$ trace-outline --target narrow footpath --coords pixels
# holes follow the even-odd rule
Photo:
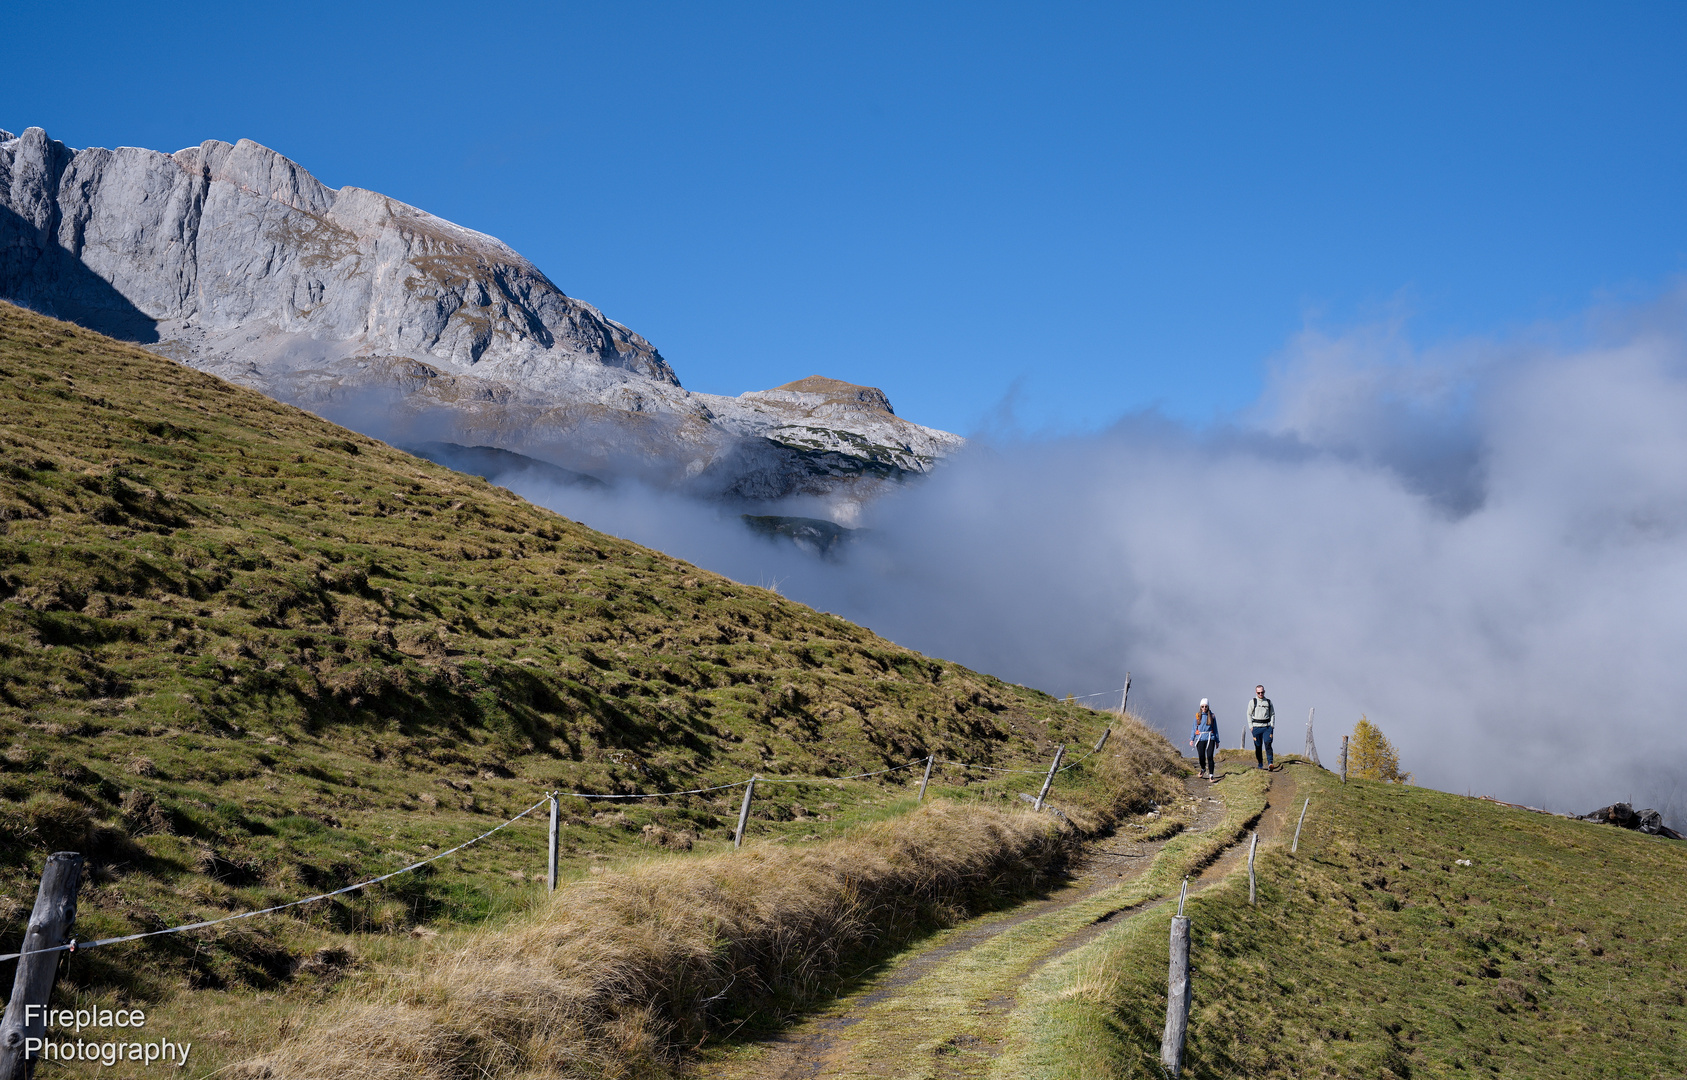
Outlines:
[[[716,1048],[693,1070],[698,1080],[789,1080],[871,1078],[878,1080],[957,1080],[984,1077],[1003,1048],[1018,989],[1042,966],[1168,900],[1157,891],[1145,897],[1142,880],[1176,836],[1153,842],[1133,841],[1128,826],[1089,845],[1072,877],[1046,897],[975,919],[936,935],[890,962],[880,974],[771,1039]],[[1186,782],[1190,822],[1178,836],[1210,832],[1226,821],[1225,780],[1215,784],[1193,779]],[[1257,826],[1263,843],[1294,827],[1288,815],[1295,787],[1291,768],[1269,775],[1266,804]],[[1245,864],[1246,844],[1232,841],[1216,859],[1189,879],[1192,892],[1212,886]],[[1226,780],[1244,775],[1240,761],[1224,765]]]

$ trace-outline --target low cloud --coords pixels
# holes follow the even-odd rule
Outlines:
[[[862,531],[840,558],[818,559],[744,530],[737,509],[625,484],[606,490],[510,481],[519,492],[576,519],[848,617],[908,646],[1059,694],[1104,691],[1133,673],[1132,705],[1181,743],[1198,699],[1213,699],[1228,745],[1238,745],[1240,708],[1256,682],[1265,682],[1279,709],[1279,746],[1299,750],[1306,712],[1316,706],[1319,748],[1327,764],[1362,713],[1383,727],[1420,783],[1579,812],[1620,799],[1659,807],[1679,825],[1687,808],[1687,736],[1676,708],[1687,688],[1687,326],[1681,300],[1616,314],[1574,346],[1548,338],[1415,351],[1395,327],[1301,336],[1282,355],[1262,401],[1235,422],[1199,431],[1152,414],[1128,416],[1103,432],[1067,437],[984,436],[933,476],[869,505]]]

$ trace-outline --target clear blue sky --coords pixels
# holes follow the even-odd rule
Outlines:
[[[1149,405],[1200,422],[1250,402],[1269,358],[1307,320],[1340,327],[1404,306],[1420,341],[1499,332],[1574,314],[1598,299],[1647,296],[1679,279],[1687,260],[1687,4],[1643,4],[597,4],[48,4],[24,0],[7,8],[7,60],[0,67],[0,128],[40,125],[71,145],[140,145],[169,151],[210,138],[252,138],[296,159],[329,184],[374,188],[510,242],[563,287],[652,339],[691,388],[731,394],[817,373],[883,386],[908,418],[964,432],[975,426],[1017,385],[1020,417],[1033,425],[1082,426]]]

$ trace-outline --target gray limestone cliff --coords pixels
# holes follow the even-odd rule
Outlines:
[[[0,131],[0,297],[125,339],[393,441],[440,441],[505,448],[588,473],[627,475],[708,494],[763,500],[797,494],[860,496],[882,483],[925,472],[962,440],[900,419],[880,391],[819,377],[736,397],[691,393],[649,341],[560,290],[521,255],[497,240],[368,190],[326,187],[293,161],[256,143],[211,141],[170,154],[134,148],[72,150],[32,127],[19,136]]]

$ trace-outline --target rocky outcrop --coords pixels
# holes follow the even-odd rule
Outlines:
[[[582,472],[625,474],[710,494],[756,499],[861,491],[928,470],[961,440],[900,419],[879,390],[817,377],[736,398],[688,392],[650,342],[554,286],[537,268],[501,242],[369,190],[326,187],[298,165],[258,143],[211,141],[170,154],[135,148],[71,150],[34,127],[17,137],[0,131],[0,297],[124,338],[384,438],[499,447]]]
[[[1582,816],[1582,820],[1598,822],[1674,839],[1687,839],[1681,834],[1663,824],[1661,813],[1653,809],[1635,810],[1629,803],[1617,803],[1591,812]]]
[[[829,556],[838,552],[860,531],[841,526],[831,521],[797,516],[744,514],[741,518],[750,531],[767,538],[792,543],[799,549],[816,556]]]

